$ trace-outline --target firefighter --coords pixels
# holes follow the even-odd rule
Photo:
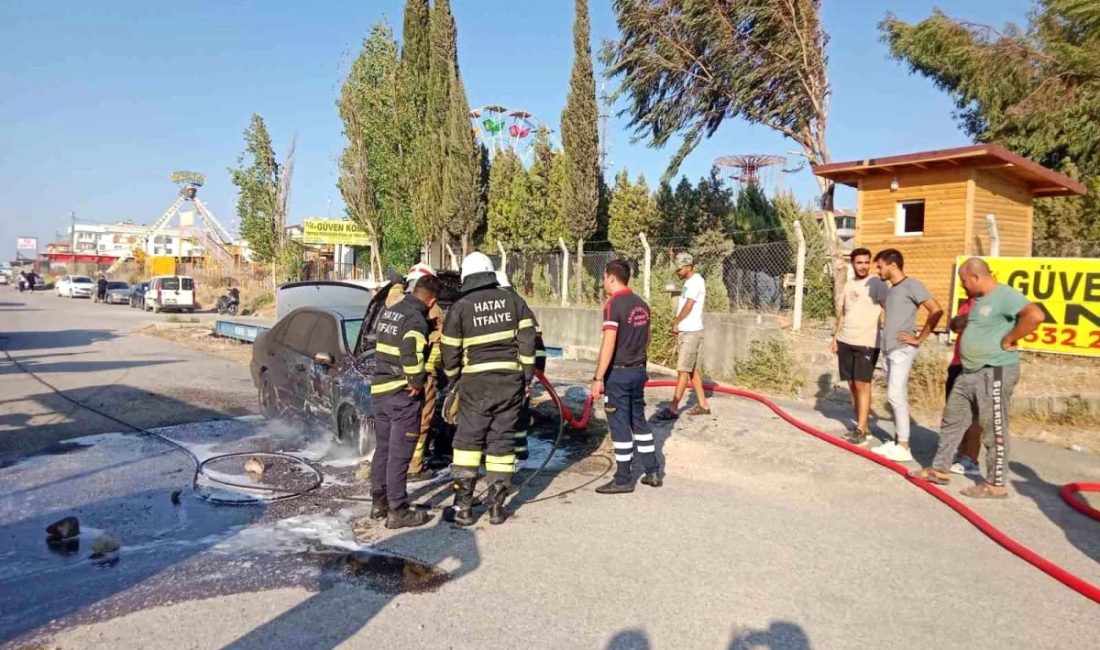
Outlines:
[[[527,460],[529,456],[528,439],[533,422],[530,406],[531,399],[529,390],[525,395],[515,435],[515,452],[517,461]],[[535,342],[536,349],[535,358],[535,369],[541,372],[545,372],[546,360],[546,352],[540,327],[536,318],[534,322],[536,335]],[[505,272],[498,270],[496,274],[499,286],[510,291],[521,301],[525,303],[523,299],[511,284]]]
[[[535,361],[535,320],[527,305],[512,292],[500,287],[491,260],[483,253],[473,252],[461,264],[462,296],[447,312],[442,340],[442,359],[446,377],[459,382],[455,388],[459,403],[452,466],[455,520],[459,525],[473,525],[472,509],[479,467],[484,454],[488,492],[485,500],[492,524],[502,524],[506,518],[504,503],[515,468],[515,435],[524,398],[532,381]]]
[[[420,433],[420,423],[426,379],[425,354],[430,330],[427,319],[439,292],[439,281],[431,275],[419,280],[413,292],[381,313],[377,326],[376,364],[371,383],[376,439],[376,448],[371,467],[372,519],[386,518],[386,528],[403,528],[423,525],[431,519],[429,513],[410,507],[406,486],[409,464]]]
[[[423,393],[424,401],[420,421],[420,434],[417,440],[408,472],[408,482],[426,481],[434,478],[434,472],[425,466],[424,457],[428,440],[436,410],[438,391],[438,376],[442,371],[440,340],[442,336],[444,313],[438,301],[431,305],[427,318],[430,330],[428,336],[428,350],[425,370],[427,374]],[[417,264],[410,268],[405,278],[409,292],[414,292],[417,282],[426,277],[437,277],[434,269],[428,264]]]

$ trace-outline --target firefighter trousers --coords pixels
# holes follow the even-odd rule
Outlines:
[[[608,375],[605,384],[606,403],[605,412],[613,444],[616,463],[615,482],[621,484],[630,483],[632,475],[632,463],[636,451],[645,472],[654,474],[659,468],[654,438],[645,416],[644,388],[648,376],[645,367],[626,368],[613,368]]]
[[[453,473],[455,478],[476,477],[483,455],[485,460],[487,483],[510,482],[515,469],[515,436],[519,416],[523,403],[525,386],[522,374],[513,372],[487,372],[463,376],[458,385],[460,404],[457,420],[457,430],[454,438]]]
[[[409,474],[417,474],[424,470],[424,457],[436,410],[437,392],[437,382],[434,374],[429,374],[425,383],[423,392],[424,400],[420,418],[420,434],[417,440],[408,471]]]
[[[413,397],[403,390],[391,395],[374,398],[374,425],[376,441],[375,453],[371,465],[371,492],[373,499],[386,495],[391,511],[409,505],[406,483],[410,462],[419,434],[420,415],[423,402],[420,397]]]

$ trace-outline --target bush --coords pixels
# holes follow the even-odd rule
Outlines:
[[[788,345],[784,339],[778,337],[754,342],[749,357],[736,363],[734,381],[744,387],[782,395],[796,395],[803,383],[802,377],[798,373]]]
[[[534,269],[531,276],[531,290],[529,296],[529,300],[532,304],[547,305],[554,305],[559,303],[560,299],[557,292],[552,284],[546,264],[537,264]]]

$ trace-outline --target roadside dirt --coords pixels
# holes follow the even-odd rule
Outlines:
[[[252,353],[252,345],[216,336],[212,332],[208,326],[183,327],[175,328],[158,328],[154,326],[149,326],[135,331],[139,334],[171,341],[199,351],[231,361],[245,365],[250,362]]]

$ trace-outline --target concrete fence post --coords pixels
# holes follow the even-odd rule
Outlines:
[[[561,294],[561,306],[564,307],[568,306],[569,275],[570,261],[570,255],[569,250],[563,238],[559,237],[559,245],[563,255],[562,259],[560,276],[561,282],[560,292]]]
[[[801,330],[803,313],[803,303],[805,284],[806,243],[800,220],[797,220],[793,223],[798,242],[796,262],[796,269],[794,303],[794,308],[792,330],[797,332]]]
[[[501,256],[500,272],[501,271],[507,276],[507,254],[502,244],[498,239],[497,246]]]
[[[645,232],[640,232],[638,236],[642,244],[644,250],[643,265],[643,294],[646,301],[649,302],[651,295],[651,274],[652,258],[651,249],[646,236]]]
[[[986,215],[986,219],[988,224],[989,232],[990,249],[989,254],[994,257],[1000,257],[1000,242],[998,226],[995,215],[991,213]]]

